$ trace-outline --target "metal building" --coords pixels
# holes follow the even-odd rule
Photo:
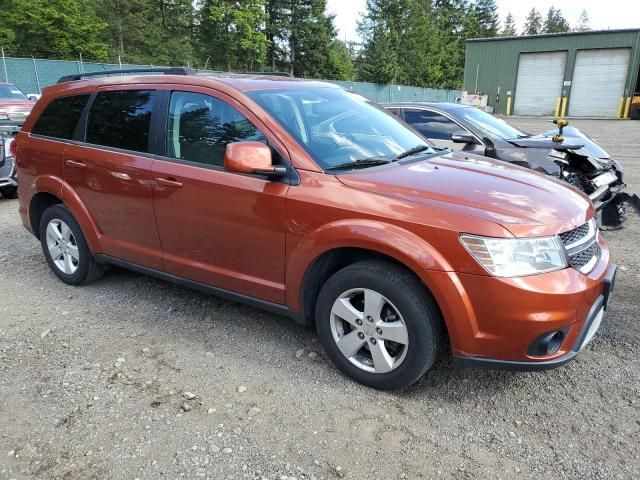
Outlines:
[[[494,112],[506,114],[605,117],[628,118],[632,105],[640,104],[640,29],[625,29],[526,36],[468,40],[466,46],[464,89],[469,93],[480,93],[488,95],[488,105],[494,108]]]

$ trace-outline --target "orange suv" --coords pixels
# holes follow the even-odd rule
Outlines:
[[[314,326],[329,356],[340,370],[359,382],[380,389],[404,388],[421,378],[441,353],[449,350],[461,364],[527,370],[552,368],[571,360],[598,331],[613,285],[615,267],[595,223],[593,206],[585,195],[541,174],[484,157],[437,148],[404,123],[364,97],[331,84],[265,75],[201,75],[178,67],[152,75],[97,77],[89,74],[64,79],[45,90],[17,138],[20,213],[24,225],[40,240],[47,262],[59,279],[74,286],[97,279],[109,263],[290,316],[302,324]]]

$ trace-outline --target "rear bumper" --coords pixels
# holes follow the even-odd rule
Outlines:
[[[576,339],[570,350],[558,357],[549,360],[537,361],[517,361],[488,358],[481,358],[469,356],[454,355],[454,363],[463,368],[474,368],[497,369],[516,371],[542,371],[557,368],[573,360],[582,349],[589,344],[599,329],[601,325],[607,305],[615,283],[616,265],[612,263],[605,276],[602,294],[598,297],[591,307]]]

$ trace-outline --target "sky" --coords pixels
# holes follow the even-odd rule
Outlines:
[[[560,9],[571,25],[575,25],[583,8],[588,12],[592,29],[640,28],[640,12],[631,12],[633,0],[554,0],[537,0],[533,3],[529,1],[517,0],[497,0],[501,22],[510,11],[514,15],[519,30],[523,26],[526,15],[534,5],[543,15],[550,6],[555,6]],[[336,14],[336,25],[339,30],[339,39],[358,40],[356,29],[358,19],[362,17],[365,10],[366,0],[328,0],[328,12]]]

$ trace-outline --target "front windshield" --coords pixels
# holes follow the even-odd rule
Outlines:
[[[354,162],[382,158],[391,160],[415,147],[426,147],[421,153],[436,153],[427,141],[401,122],[393,115],[362,96],[342,89],[317,87],[282,90],[268,90],[248,92],[249,96],[259,104],[285,128],[301,144],[320,166],[325,169]]]
[[[482,135],[490,138],[506,140],[521,138],[527,136],[527,134],[513,127],[504,121],[476,108],[462,108],[460,112],[461,119],[469,123],[482,132]]]
[[[2,84],[0,87],[0,98],[12,99],[23,100],[28,100],[27,96],[23,92],[13,85],[9,84]]]

